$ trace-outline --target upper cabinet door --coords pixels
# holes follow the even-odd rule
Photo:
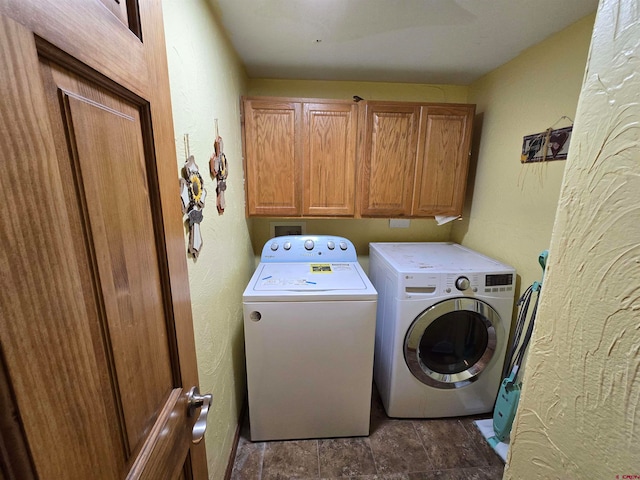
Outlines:
[[[470,150],[472,125],[475,109],[475,105],[440,105],[423,107],[418,155],[416,185],[414,194],[412,216],[457,215],[462,214],[467,176]]]
[[[468,166],[474,105],[409,103],[380,101],[363,102],[357,105],[345,100],[254,97],[244,99],[244,135],[247,212],[249,216],[304,217],[430,217],[436,215],[458,215],[462,213]]]
[[[369,102],[366,108],[366,128],[362,151],[361,192],[361,204],[360,213],[364,216],[410,216],[415,174],[415,167],[420,107],[416,105],[375,102]]]
[[[301,212],[302,162],[302,144],[301,140],[302,122],[302,103],[289,101],[245,99],[244,104],[244,121],[246,176],[247,214],[269,216],[299,216]]]
[[[350,102],[329,102],[327,103],[304,103],[303,163],[304,181],[303,204],[303,214],[311,216],[354,216],[355,206],[356,145],[357,127],[357,105]]]

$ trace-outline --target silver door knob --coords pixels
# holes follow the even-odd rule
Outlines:
[[[192,417],[198,408],[200,408],[200,414],[194,425],[192,433],[192,443],[197,444],[203,439],[206,430],[208,413],[212,400],[212,394],[200,395],[199,388],[195,386],[191,388],[188,394],[188,416]]]

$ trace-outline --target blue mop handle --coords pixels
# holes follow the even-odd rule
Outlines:
[[[539,283],[538,281],[534,282],[532,287],[534,291],[540,292],[544,278],[549,251],[545,250],[540,253],[538,260],[542,268],[543,273],[542,278]]]
[[[543,270],[543,273],[546,268],[547,258],[548,260],[549,251],[547,250],[545,250],[540,253],[539,258],[538,260]]]

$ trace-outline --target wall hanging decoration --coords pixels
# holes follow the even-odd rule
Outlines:
[[[180,180],[180,193],[182,204],[182,211],[186,218],[185,223],[188,222],[189,234],[189,242],[188,253],[197,259],[203,243],[200,228],[200,224],[203,219],[203,215],[202,211],[205,205],[206,194],[207,194],[202,177],[196,164],[194,156],[190,154],[188,133],[184,135],[185,148],[185,154],[186,160],[182,170],[182,177]]]
[[[555,160],[566,160],[572,131],[572,126],[556,129],[552,126],[543,132],[526,136],[523,138],[523,142],[521,158],[521,163],[526,163],[541,162]],[[573,121],[569,117],[563,116],[556,123],[563,119],[568,119],[573,125]]]
[[[216,179],[217,183],[216,189],[217,199],[216,204],[219,215],[223,215],[226,205],[224,193],[227,187],[226,182],[228,175],[228,165],[226,157],[223,151],[223,141],[218,132],[218,122],[216,118],[215,122],[216,138],[214,142],[214,151],[210,159],[209,165],[212,178]]]

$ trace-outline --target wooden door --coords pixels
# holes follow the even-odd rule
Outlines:
[[[3,0],[0,4],[0,30],[2,166],[0,178],[1,217],[0,360],[0,471],[5,479],[207,478],[204,444],[192,445],[191,432],[195,419],[187,413],[187,391],[198,383],[177,176],[160,3],[154,0],[140,2]]]
[[[369,102],[366,107],[366,120],[361,177],[361,199],[360,212],[362,216],[403,216],[410,215],[414,183],[420,109],[418,105]]]
[[[302,102],[273,99],[245,99],[243,103],[245,166],[245,174],[248,215],[277,216],[301,216],[302,179]]]
[[[423,108],[419,146],[416,182],[412,212],[412,216],[458,215],[462,213],[468,171],[472,128],[475,105],[430,105]]]
[[[311,216],[353,216],[355,209],[356,140],[357,132],[357,105],[352,102],[333,101],[317,103],[304,103],[303,152],[303,214]]]

